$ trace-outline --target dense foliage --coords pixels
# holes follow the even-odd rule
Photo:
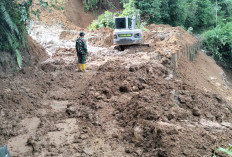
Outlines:
[[[133,0],[133,2],[130,0],[120,0],[124,5],[124,10],[126,9],[125,5],[133,3],[133,7],[139,10],[141,17],[141,19],[149,24],[153,23],[158,24],[168,24],[174,26],[182,26],[187,29],[191,26],[195,32],[201,32],[211,28],[215,27],[216,23],[223,22],[227,22],[231,20],[232,6],[232,0],[220,0],[216,5],[216,0]],[[94,10],[98,9],[102,5],[106,5],[106,4],[110,5],[110,1],[102,0],[83,0],[86,10]],[[216,16],[216,9],[217,11],[217,19]]]
[[[107,27],[114,28],[115,24],[114,21],[114,17],[116,16],[121,17],[119,16],[123,17],[127,16],[132,18],[133,15],[137,15],[138,21],[140,21],[140,12],[139,10],[135,8],[135,0],[128,0],[128,2],[126,2],[123,4],[123,8],[124,8],[122,12],[119,12],[113,13],[109,11],[107,11],[103,14],[99,16],[97,20],[94,20],[90,26],[88,28],[91,30],[95,30],[99,28],[103,28]],[[142,28],[143,24],[138,23],[138,24],[140,28],[140,25]]]
[[[141,10],[141,15],[143,19],[149,23],[164,24],[169,24],[173,26],[182,26],[186,28],[192,27],[194,30],[198,31],[204,29],[206,29],[212,27],[215,22],[214,13],[215,11],[213,3],[212,3],[208,0],[155,0],[137,0],[136,3],[137,8]]]
[[[87,11],[92,11],[94,12],[98,10],[101,10],[102,8],[107,9],[117,9],[114,5],[113,1],[115,0],[82,0],[82,1],[84,5],[84,10]]]
[[[26,24],[28,20],[30,20],[29,14],[31,13],[38,17],[39,18],[40,9],[34,10],[30,7],[32,4],[32,0],[22,0],[24,1],[16,0],[1,0],[0,3],[0,23],[1,21],[0,30],[0,54],[3,53],[10,53],[17,61],[19,68],[23,67],[22,66],[22,51],[27,51],[27,43],[26,45],[27,33]],[[64,9],[63,5],[65,2],[65,0],[59,0],[61,1],[53,0],[49,0],[48,2],[41,0],[39,0],[41,6],[41,10],[45,10],[48,6],[51,11],[54,8],[62,10]]]
[[[220,63],[224,65],[226,65],[232,68],[232,22],[230,22],[228,23],[223,25],[219,25],[215,28],[204,33],[205,38],[203,42],[204,45],[207,51],[211,55]]]
[[[25,22],[22,17],[23,9],[25,13],[26,8],[27,9],[26,4],[24,5],[20,5],[13,0],[1,0],[0,3],[0,19],[1,23],[0,28],[0,37],[1,35],[0,42],[0,52],[13,52],[16,57],[18,64],[18,65],[21,69],[22,61],[21,52],[25,47],[25,37],[26,31],[24,23]],[[24,15],[27,16],[27,15],[28,14]]]

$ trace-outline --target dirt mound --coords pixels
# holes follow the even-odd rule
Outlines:
[[[16,71],[18,66],[16,58],[16,56],[11,53],[7,52],[1,52],[0,55],[0,76],[2,76],[6,73]]]
[[[161,54],[163,54],[167,56],[169,56],[173,53],[176,53],[177,51],[185,49],[188,46],[190,46],[194,44],[198,41],[194,36],[184,30],[183,28],[179,27],[172,27],[168,25],[158,25],[152,24],[147,27],[149,30],[149,32],[144,32],[144,43],[146,43],[150,45],[153,49]]]
[[[78,26],[78,27],[87,28],[87,27],[95,18],[93,13],[89,12],[85,12],[84,9],[83,5],[82,0],[68,0],[66,4],[65,5],[65,11],[64,13],[67,19],[72,23]]]
[[[169,80],[169,75],[167,69],[163,66],[152,61],[142,65],[132,66],[128,68],[123,67],[121,62],[108,62],[104,65],[100,67],[97,74],[90,82],[80,100],[78,106],[74,105],[68,107],[67,112],[70,117],[81,117],[90,121],[91,123],[101,127],[109,138],[116,137],[115,141],[126,144],[125,153],[134,156],[183,156],[193,156],[192,151],[199,156],[212,156],[218,145],[222,146],[227,144],[231,140],[228,135],[231,131],[232,127],[230,121],[232,116],[225,101],[220,96],[205,93],[190,86],[179,80]],[[83,108],[88,108],[83,114],[82,112]]]
[[[43,61],[44,61],[49,58],[48,54],[46,52],[45,48],[44,48],[38,43],[29,36],[28,39],[28,45],[30,60],[31,63],[37,63]]]
[[[82,29],[80,25],[74,25],[76,24],[71,22],[73,21],[69,21],[65,14],[66,14],[66,10],[72,11],[74,11],[69,9],[71,8],[66,8],[66,5],[70,3],[68,2],[67,1],[64,5],[64,10],[61,10],[55,7],[51,8],[52,7],[48,7],[46,8],[42,7],[39,0],[34,0],[32,5],[31,8],[33,10],[41,10],[41,12],[39,14],[39,19],[37,19],[37,17],[35,15],[31,14],[32,19],[35,21],[39,21],[45,24],[51,25],[56,24],[58,23],[64,25],[62,26],[68,29],[76,30],[78,31]],[[50,6],[52,2],[53,1],[47,1]],[[82,6],[76,6],[79,7],[83,7],[82,4],[78,4]],[[57,1],[60,2],[62,1]],[[79,16],[78,14],[77,17]]]
[[[196,58],[195,58],[194,62],[190,62],[187,58],[183,57],[179,60],[179,64],[178,71],[177,70],[178,75],[183,81],[196,87],[199,89],[206,91],[206,92],[215,93],[225,98],[228,102],[232,102],[231,92],[230,87],[230,83],[228,82],[225,74],[221,67],[218,66],[214,60],[202,52],[199,51]]]
[[[94,33],[95,35],[89,38],[88,41],[91,45],[95,46],[104,47],[109,47],[113,45],[113,32],[114,30],[110,28],[106,28],[102,29],[98,29],[97,31],[94,31]]]
[[[59,39],[64,40],[73,40],[74,39],[76,35],[75,32],[67,31],[62,31],[60,35]]]
[[[49,135],[49,133],[59,131],[60,127],[64,128],[64,125],[58,127],[54,124],[60,123],[63,118],[66,119],[65,109],[67,104],[75,102],[82,91],[86,83],[81,78],[87,80],[92,77],[89,75],[82,76],[78,73],[73,73],[76,67],[76,64],[67,65],[60,61],[53,62],[55,63],[46,62],[37,67],[25,67],[22,72],[12,76],[8,76],[0,79],[0,88],[2,89],[0,92],[0,108],[1,114],[0,119],[1,123],[0,130],[0,145],[7,145],[12,156],[39,156],[38,151],[49,154],[48,152],[55,152],[52,150],[49,151],[46,149],[51,147],[49,142],[44,138],[58,138],[57,136]],[[66,150],[68,148],[63,146],[62,151]],[[37,138],[39,138],[36,142],[32,140]],[[65,81],[68,77],[69,81]],[[66,129],[70,129],[68,125]],[[44,150],[44,145],[47,148]],[[63,144],[64,140],[60,143]]]
[[[47,56],[45,49],[30,37],[29,36],[27,43],[28,41],[28,47],[27,51],[26,49],[21,51],[22,55],[23,67],[31,65],[36,64],[40,61],[43,61],[47,59],[48,58],[48,54]],[[18,68],[18,64],[17,62],[15,53],[5,52],[1,52],[0,55],[0,75],[2,76],[8,73],[17,72],[15,71],[21,70]]]

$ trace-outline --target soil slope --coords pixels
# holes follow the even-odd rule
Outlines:
[[[82,0],[68,0],[66,4],[65,5],[65,11],[64,13],[67,19],[72,23],[78,26],[79,27],[86,28],[95,18],[95,17],[92,12],[85,12],[83,7]]]

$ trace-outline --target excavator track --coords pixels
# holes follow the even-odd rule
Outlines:
[[[119,50],[120,51],[124,51],[124,50],[129,48],[133,46],[137,46],[144,47],[142,46],[146,47],[150,47],[150,45],[148,44],[136,44],[132,45],[117,45],[113,48]]]

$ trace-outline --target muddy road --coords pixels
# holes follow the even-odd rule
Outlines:
[[[34,157],[55,156],[66,157],[70,156],[77,157],[109,157],[113,156],[122,157],[132,157],[137,156],[148,157],[152,156],[163,157],[177,157],[186,156],[191,157],[214,156],[216,148],[225,147],[232,143],[232,118],[230,102],[230,88],[224,84],[220,69],[200,51],[193,63],[183,59],[180,63],[178,74],[174,76],[170,61],[169,53],[175,52],[185,44],[191,44],[193,37],[180,28],[173,28],[169,26],[151,26],[150,37],[145,35],[146,40],[152,47],[131,47],[123,51],[119,51],[110,46],[111,39],[110,30],[99,30],[99,32],[89,32],[86,37],[88,41],[89,54],[87,64],[87,71],[83,73],[77,72],[76,53],[74,47],[75,39],[79,32],[75,30],[68,30],[59,25],[49,25],[36,23],[32,28],[30,36],[41,45],[49,56],[47,60],[35,65],[24,68],[18,73],[1,76],[0,83],[0,145],[6,144],[9,148],[12,157],[30,156]],[[215,67],[216,71],[204,68],[206,63]],[[187,70],[190,68],[197,69],[192,73]],[[207,81],[209,77],[217,78],[212,81]],[[199,84],[199,80],[196,75],[205,83]],[[33,52],[37,52],[35,45]],[[40,55],[42,49],[38,48]]]

